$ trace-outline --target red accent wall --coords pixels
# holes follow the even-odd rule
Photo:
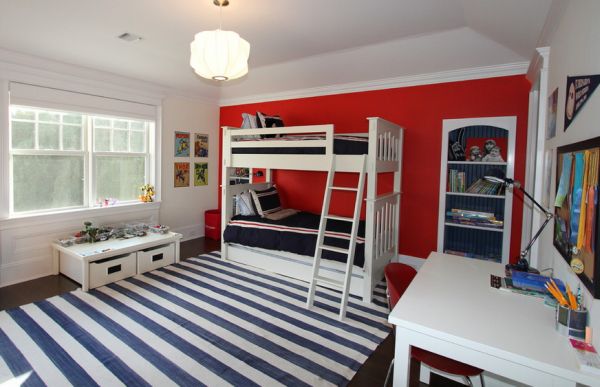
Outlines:
[[[484,79],[334,95],[222,107],[220,111],[220,126],[241,126],[241,113],[260,111],[281,116],[287,126],[334,123],[336,132],[366,132],[368,127],[366,117],[377,116],[402,125],[405,129],[400,235],[400,254],[426,258],[430,252],[437,250],[437,234],[442,119],[496,116],[517,116],[515,180],[524,181],[529,84],[525,77],[520,75]],[[274,179],[282,191],[282,200],[285,206],[320,213],[326,175],[322,173],[298,171],[276,171]],[[522,196],[515,195],[513,213],[510,261],[519,254],[522,222]],[[353,199],[341,197],[334,200],[334,211],[351,214]],[[387,178],[378,191],[390,191],[391,179]],[[354,176],[347,176],[345,180],[354,181]]]

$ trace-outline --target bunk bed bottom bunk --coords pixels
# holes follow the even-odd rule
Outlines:
[[[229,260],[293,278],[306,281],[308,289],[308,283],[311,279],[312,273],[313,257],[281,251],[276,251],[230,243],[222,243],[221,257],[225,257]],[[329,260],[322,260],[321,267],[321,271],[323,275],[339,281],[343,281],[345,270],[345,263]],[[363,269],[354,265],[350,288],[350,294],[363,298],[365,286],[370,286],[370,284],[365,284],[365,278]],[[362,300],[366,302],[371,300]]]
[[[314,256],[321,216],[308,212],[301,211],[283,219],[275,220],[264,218],[258,215],[250,216],[237,215],[233,217],[223,232],[223,242],[234,243],[250,247],[256,247],[274,251],[283,251],[310,257]],[[329,219],[327,223],[327,230],[325,234],[325,245],[348,249],[351,232],[352,224],[346,221],[334,219]],[[361,220],[358,227],[358,234],[353,265],[364,267],[365,222]],[[346,254],[330,251],[323,251],[323,258],[345,263],[347,259]]]

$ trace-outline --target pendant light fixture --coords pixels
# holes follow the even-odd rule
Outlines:
[[[248,71],[248,60],[250,49],[250,44],[233,31],[225,31],[221,29],[222,14],[222,7],[229,5],[229,0],[214,0],[213,3],[219,7],[219,17],[220,21],[218,29],[210,31],[205,31],[197,33],[190,45],[191,50],[190,65],[199,76],[209,79],[220,81],[232,80],[244,76]]]

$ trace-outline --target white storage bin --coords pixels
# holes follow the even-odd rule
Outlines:
[[[89,266],[89,288],[91,289],[132,276],[136,274],[136,253],[131,253],[129,254],[122,255],[90,262]]]
[[[175,263],[175,247],[173,243],[170,244],[159,246],[142,250],[137,252],[137,274],[154,270],[161,267]]]

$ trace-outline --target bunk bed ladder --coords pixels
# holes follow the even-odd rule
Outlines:
[[[307,300],[307,308],[311,308],[313,304],[317,285],[323,285],[327,287],[340,289],[342,293],[340,304],[339,320],[343,320],[345,316],[349,294],[358,228],[365,181],[366,169],[366,155],[363,155],[361,168],[359,172],[358,187],[338,187],[333,185],[336,168],[336,162],[335,155],[333,155],[330,169],[328,173],[320,223],[318,232],[311,279]],[[327,222],[329,219],[344,221],[352,223],[349,245],[348,249],[328,245],[324,244],[324,239]],[[323,250],[333,251],[339,253],[346,254],[347,258],[345,272],[343,281],[319,275]],[[350,218],[332,215],[329,212],[332,191],[352,191],[356,193],[356,198],[353,217]]]

